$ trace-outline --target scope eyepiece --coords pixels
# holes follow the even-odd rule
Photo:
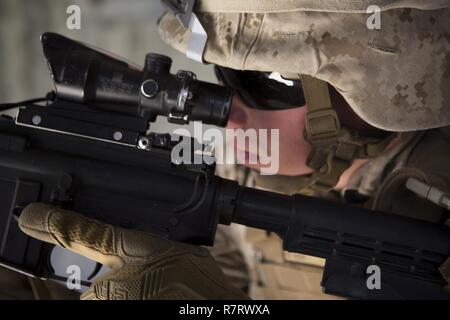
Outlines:
[[[152,53],[147,54],[145,58],[145,66],[143,70],[129,63],[122,59],[84,44],[54,33],[44,33],[41,38],[44,52],[56,86],[56,98],[87,104],[92,107],[108,111],[142,117],[150,121],[155,121],[158,115],[167,117],[169,122],[185,124],[191,121],[201,121],[208,124],[224,127],[227,123],[233,94],[230,88],[197,80],[194,73],[186,71],[180,71],[175,75],[170,73],[172,59],[163,55]]]

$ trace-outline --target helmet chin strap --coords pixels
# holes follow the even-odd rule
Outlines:
[[[320,192],[328,192],[336,186],[342,173],[352,165],[354,159],[361,158],[369,158],[374,157],[384,150],[393,137],[391,134],[386,138],[364,137],[343,127],[336,112],[333,107],[331,101],[327,82],[321,80],[308,75],[301,75],[302,81],[303,89],[308,110],[305,120],[305,128],[304,135],[306,140],[313,146],[307,160],[307,165],[314,170],[309,180],[301,184],[300,189],[308,188],[316,190]]]

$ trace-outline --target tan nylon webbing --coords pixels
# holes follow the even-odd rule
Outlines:
[[[356,158],[373,157],[379,154],[388,144],[393,136],[384,139],[370,138],[366,138],[355,136],[345,128],[341,128],[340,122],[337,114],[332,105],[328,89],[328,83],[308,75],[301,75],[302,81],[308,112],[306,116],[305,137],[312,146],[311,152],[308,158],[307,165],[315,170],[310,179],[303,187],[318,191],[330,191],[338,182],[343,172],[348,169]]]
[[[339,144],[338,139],[342,132],[339,119],[331,103],[327,82],[318,79],[307,75],[302,75],[302,83],[308,110],[306,117],[305,137],[313,148],[308,158],[307,165],[316,170],[311,178],[310,185],[314,185],[322,189],[330,189],[336,185],[341,175],[351,164],[351,159],[337,159],[336,154]]]
[[[333,109],[328,91],[328,86],[327,82],[318,79],[308,75],[302,75],[302,83],[304,91],[305,99],[307,102],[309,112],[325,109]]]
[[[352,135],[349,131],[341,127],[338,116],[332,105],[328,89],[328,83],[319,79],[306,75],[302,75],[302,81],[305,98],[308,108],[308,112],[305,119],[305,138],[312,146],[312,150],[308,158],[307,165],[315,170],[309,181],[305,186],[322,191],[326,191],[332,188],[337,184],[342,173],[352,165],[352,161],[357,158],[372,157],[380,153],[387,145],[390,139],[374,139],[364,138]]]

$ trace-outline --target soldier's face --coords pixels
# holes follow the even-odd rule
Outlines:
[[[304,175],[313,172],[310,168],[306,166],[306,160],[312,146],[304,139],[303,133],[305,126],[305,116],[307,111],[306,107],[277,111],[271,111],[252,109],[245,105],[243,101],[238,96],[234,96],[227,129],[257,129],[255,130],[265,129],[269,131],[273,129],[279,129],[279,141],[267,141],[268,155],[275,150],[270,150],[278,146],[279,154],[279,166],[278,174],[285,175]],[[259,161],[255,164],[250,161],[250,151],[248,145],[243,150],[234,142],[235,153],[242,164],[243,161],[247,167],[258,170],[264,166]],[[271,133],[267,134],[269,140],[271,139]]]

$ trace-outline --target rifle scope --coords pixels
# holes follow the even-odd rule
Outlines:
[[[205,123],[222,127],[227,124],[232,98],[232,93],[231,89],[215,84],[197,80],[194,73],[186,71],[180,71],[175,75],[170,73],[172,61],[168,56],[151,53],[146,55],[144,70],[121,59],[87,45],[53,33],[44,33],[41,39],[45,54],[55,85],[57,99],[79,102],[102,110],[142,117],[150,121],[155,121],[158,115],[166,116],[169,122],[180,124],[185,124],[191,121],[201,121]]]

